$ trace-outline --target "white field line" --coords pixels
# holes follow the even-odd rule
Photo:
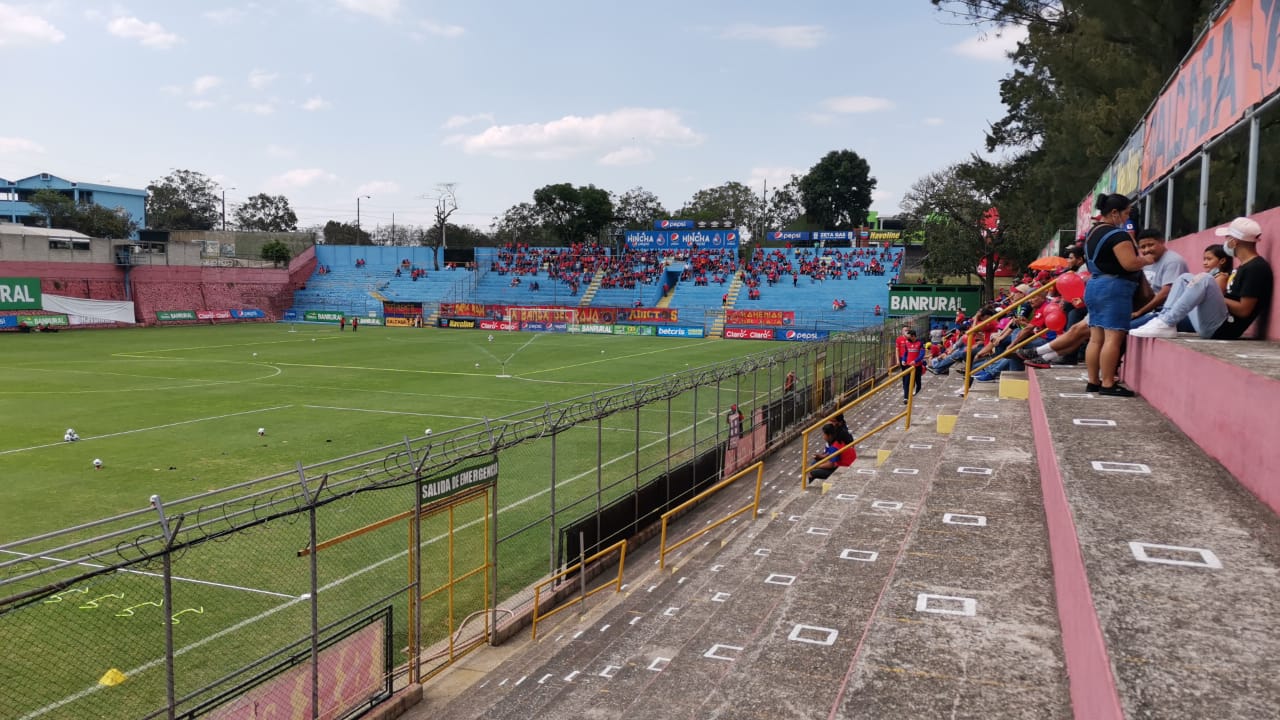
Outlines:
[[[308,405],[301,406],[305,408],[371,413],[415,416],[424,417],[432,417],[478,421],[482,421],[486,418],[481,417],[453,415],[449,415],[434,413],[423,413],[404,411],[381,410],[373,409],[316,405]]]
[[[114,353],[113,356],[137,358],[142,359],[179,359],[177,358],[154,358],[148,356],[155,353],[179,352],[184,351],[218,349],[240,347],[254,347],[267,345],[301,343],[307,340],[307,338],[298,338],[273,341],[262,341],[247,343],[241,343],[158,349],[136,351],[120,353]],[[332,340],[337,338],[320,336],[314,339]]]
[[[568,365],[531,371],[524,375],[531,375],[553,372],[606,362],[612,362],[620,360],[638,357],[642,357],[658,353],[676,351],[690,347],[694,347],[696,343],[687,344],[657,349],[650,351],[619,355],[610,356],[606,355],[606,358]]]
[[[113,437],[179,426],[208,421],[271,411],[293,407],[292,404],[226,414],[171,423],[93,436],[82,437],[79,442]],[[0,455],[16,453],[45,448],[71,444],[64,441],[34,446],[0,451]]]
[[[178,657],[305,600],[305,598],[295,597],[289,601],[251,617],[174,651],[174,656]],[[67,697],[26,714],[17,720],[32,720],[58,708],[81,699],[105,687],[95,684]],[[406,556],[410,552],[406,549],[318,588],[317,592],[330,590],[390,562],[394,562]],[[132,676],[163,664],[166,658],[160,657],[125,672],[125,676]],[[549,487],[499,509],[499,512],[505,512],[550,492]],[[594,468],[557,483],[557,488],[597,472]],[[600,466],[604,467],[625,459],[634,453],[629,453],[614,458]],[[448,534],[440,534],[426,541],[423,545],[430,545],[446,538]],[[483,519],[476,519],[454,529],[463,529],[480,523]],[[661,443],[663,439],[642,446],[642,450]],[[693,426],[688,426],[679,432],[688,431]]]
[[[296,595],[264,590],[260,589],[177,576],[172,576],[173,581],[183,582],[261,594],[291,599],[296,599]],[[25,558],[47,560],[52,562],[65,563],[65,560],[51,556],[35,555],[9,550],[0,550],[5,553]],[[116,572],[159,578],[163,578],[163,574],[151,572],[125,569],[117,569]],[[81,561],[73,564],[95,568],[105,568],[105,565]]]
[[[533,333],[529,339],[509,355],[507,359],[503,363],[504,365],[508,363],[518,355],[523,350],[539,337],[539,333]]]

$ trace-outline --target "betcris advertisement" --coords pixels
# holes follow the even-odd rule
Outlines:
[[[693,229],[696,223],[692,220],[654,220],[654,230],[687,229]]]
[[[775,241],[784,241],[788,242],[805,241],[810,241],[810,232],[806,231],[770,231],[768,234],[769,239]]]
[[[706,335],[703,327],[676,327],[658,326],[655,334],[659,337],[702,338]]]
[[[784,341],[814,341],[826,339],[829,333],[825,330],[815,331],[793,330],[784,330],[781,329],[773,331],[773,339]]]
[[[685,230],[683,231],[628,231],[625,235],[626,244],[632,249],[645,251],[656,250],[682,250],[694,248],[703,249],[736,249],[740,241],[738,230]]]

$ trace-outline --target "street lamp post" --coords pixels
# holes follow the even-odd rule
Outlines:
[[[361,199],[371,199],[371,195],[358,195],[356,199],[357,201],[356,233],[355,244],[359,245],[361,232],[360,229],[360,207]]]
[[[228,189],[233,190],[238,189],[234,187],[228,188],[224,187],[222,190],[222,203],[221,214],[222,220],[221,224],[223,233],[226,231],[226,193]]]

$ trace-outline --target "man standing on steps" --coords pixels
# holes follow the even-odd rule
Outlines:
[[[1257,221],[1239,216],[1227,226],[1215,230],[1215,234],[1224,238],[1223,247],[1226,253],[1236,259],[1236,266],[1230,276],[1225,293],[1220,291],[1216,282],[1206,273],[1195,275],[1186,272],[1174,282],[1163,310],[1154,319],[1129,334],[1137,337],[1176,337],[1178,323],[1185,318],[1189,319],[1200,338],[1239,339],[1255,319],[1266,314],[1271,304],[1274,281],[1271,265],[1256,252],[1262,230]]]
[[[904,395],[903,404],[907,404],[910,396],[920,392],[925,359],[925,353],[923,342],[919,340],[914,327],[907,327],[905,331],[905,342],[900,345],[902,349],[899,356],[899,368],[905,370],[910,368],[911,372],[902,378]],[[914,384],[914,393],[911,391]]]

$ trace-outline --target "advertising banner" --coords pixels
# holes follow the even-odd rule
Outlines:
[[[514,331],[519,329],[519,323],[515,322],[491,320],[484,320],[479,323],[479,328],[485,330]]]
[[[569,324],[566,330],[570,333],[579,334],[613,334],[613,325],[589,324]]]
[[[0,278],[0,310],[38,310],[43,308],[40,285],[40,280],[36,278]]]
[[[810,233],[807,231],[770,231],[767,236],[771,241],[790,242],[802,241],[806,242],[810,240]]]
[[[705,331],[703,327],[684,327],[656,326],[656,336],[663,337],[700,338],[705,337]]]
[[[202,320],[223,320],[232,318],[231,312],[228,310],[197,310],[196,313],[197,319]]]
[[[563,323],[525,322],[521,324],[521,329],[525,331],[534,332],[547,332],[564,333],[568,332],[569,323]]]
[[[385,325],[388,327],[414,327],[414,320],[410,318],[406,317],[389,316],[385,318]]]
[[[617,335],[640,336],[655,336],[656,327],[651,325],[613,325],[613,334]]]
[[[723,337],[727,339],[768,340],[774,340],[774,331],[768,329],[725,327]]]
[[[21,315],[17,316],[17,323],[25,323],[30,326],[41,326],[68,327],[70,324],[68,316],[63,314],[54,314],[52,315]]]
[[[774,331],[774,339],[784,341],[814,341],[826,339],[829,333],[825,330],[819,331],[812,331],[784,329],[779,329]]]
[[[635,250],[663,250],[670,249],[677,250],[697,248],[702,249],[735,249],[739,246],[740,237],[737,230],[730,230],[630,231],[625,232],[626,245]]]
[[[919,286],[904,287],[896,286],[890,288],[889,309],[890,314],[914,314],[925,313],[954,316],[957,311],[961,311],[970,316],[974,315],[980,307],[981,288],[975,287],[970,288],[954,287],[931,288]]]
[[[652,322],[673,323],[678,321],[678,309],[674,308],[619,308],[616,312],[617,322],[647,323]]]
[[[1280,35],[1276,28],[1280,13],[1273,0],[1237,0],[1221,13],[1177,71],[1146,117],[1142,170],[1142,186],[1148,187],[1183,159],[1223,132],[1243,116],[1245,111],[1280,87]]]
[[[878,242],[893,242],[901,240],[903,233],[899,230],[871,230],[865,236],[868,240]]]
[[[654,230],[681,229],[693,229],[696,223],[692,220],[654,220]]]
[[[475,319],[468,319],[448,318],[442,317],[438,319],[438,326],[442,328],[455,329],[477,329],[479,321]]]
[[[409,318],[422,316],[422,304],[418,302],[391,302],[383,301],[383,315],[386,317],[392,317]]]
[[[816,241],[829,242],[850,242],[854,240],[856,236],[856,231],[815,231],[811,233],[811,238]]]
[[[751,310],[729,309],[725,311],[725,324],[736,325],[780,326],[791,325],[794,321],[794,312],[790,311],[768,310]]]
[[[287,321],[295,321],[298,319],[298,315],[297,311],[293,309],[289,309],[284,312],[283,319]]]
[[[17,316],[0,316],[0,328],[16,328],[18,325],[18,320]]]
[[[196,313],[194,310],[172,310],[168,311],[156,311],[156,318],[158,322],[191,321],[197,320]]]
[[[266,317],[265,312],[259,309],[245,309],[231,310],[231,317],[238,319],[262,319]]]
[[[346,316],[341,311],[318,311],[310,310],[304,312],[304,321],[313,322],[324,322],[337,323]]]
[[[579,324],[591,324],[612,325],[616,320],[616,310],[612,308],[588,307],[584,307],[578,309],[576,318]]]
[[[383,319],[376,316],[372,316],[368,317],[363,317],[359,318],[360,325],[379,326],[383,326],[384,322]]]
[[[479,318],[486,317],[485,305],[478,303],[440,303],[440,314],[458,317],[466,317]]]

